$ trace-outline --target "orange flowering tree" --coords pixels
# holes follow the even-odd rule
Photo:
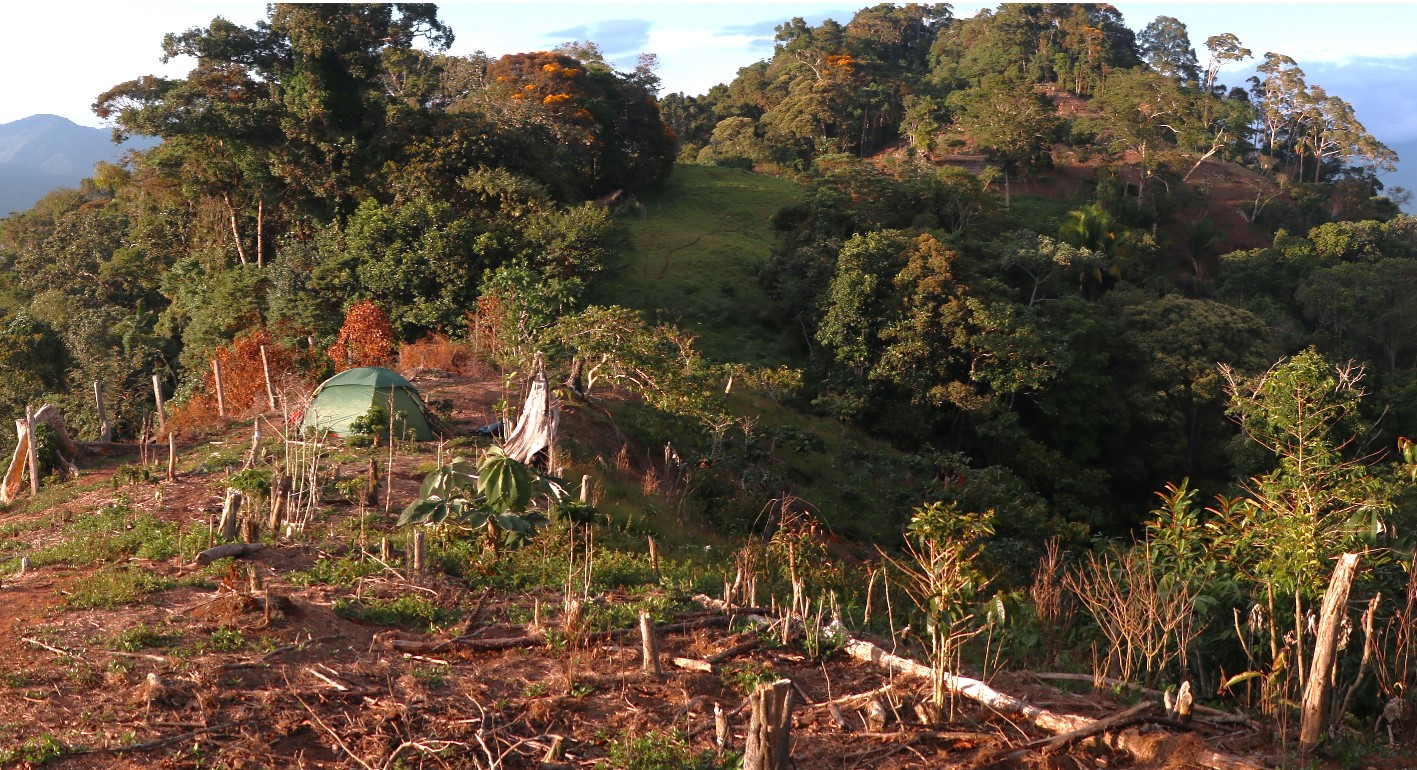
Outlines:
[[[363,300],[350,306],[336,341],[327,352],[338,369],[365,366],[387,366],[395,361],[395,337],[389,314],[371,300]]]
[[[559,139],[563,162],[573,167],[587,194],[598,194],[617,188],[639,190],[653,187],[667,177],[672,167],[677,139],[660,116],[656,97],[657,81],[640,70],[629,74],[618,73],[592,54],[583,61],[562,52],[538,52],[506,55],[488,65],[488,94],[502,106],[509,120],[544,125]]]

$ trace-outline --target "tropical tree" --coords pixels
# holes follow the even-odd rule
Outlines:
[[[1163,76],[1174,79],[1182,84],[1195,83],[1200,79],[1199,66],[1196,55],[1189,38],[1185,24],[1171,16],[1159,16],[1146,26],[1137,39],[1141,54],[1154,71]]]
[[[1253,57],[1251,50],[1243,47],[1238,37],[1231,33],[1224,33],[1207,38],[1205,42],[1206,47],[1211,54],[1206,68],[1202,90],[1207,93],[1211,93],[1215,86],[1219,70],[1227,63],[1239,62]]]

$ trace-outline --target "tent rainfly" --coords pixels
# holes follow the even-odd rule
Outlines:
[[[364,415],[374,406],[380,406],[396,414],[402,413],[407,427],[419,441],[433,439],[432,417],[415,387],[395,371],[377,367],[360,367],[339,373],[324,382],[316,389],[309,406],[301,417],[300,429],[327,430],[342,437],[349,435],[351,422]]]

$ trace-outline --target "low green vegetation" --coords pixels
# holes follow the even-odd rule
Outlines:
[[[423,596],[404,595],[391,598],[341,598],[336,600],[333,609],[336,615],[354,621],[371,625],[388,626],[431,632],[456,620],[458,616],[456,611],[441,607]]]

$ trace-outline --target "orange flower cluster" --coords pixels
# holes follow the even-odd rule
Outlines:
[[[845,74],[849,75],[854,73],[857,62],[850,54],[839,54],[837,55],[828,55],[826,58],[827,65],[823,71],[829,73],[834,68],[842,70]]]

